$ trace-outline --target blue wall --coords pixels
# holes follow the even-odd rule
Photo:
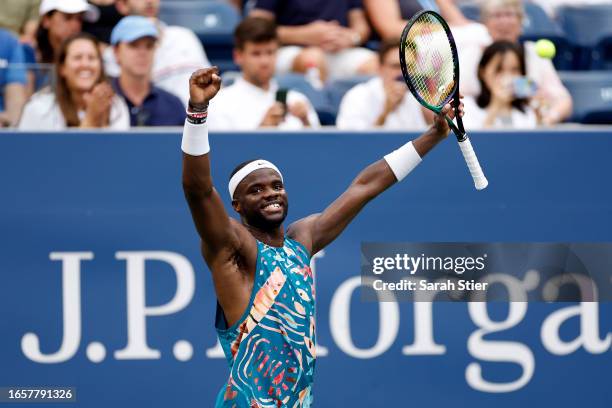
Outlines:
[[[79,406],[91,408],[114,406],[182,407],[209,406],[228,374],[226,362],[212,350],[216,343],[213,322],[215,300],[210,278],[199,254],[198,241],[181,190],[180,134],[87,134],[0,134],[0,275],[0,386],[76,386]],[[587,305],[581,310],[590,322],[581,333],[580,317],[572,317],[554,334],[550,330],[551,318],[576,304],[528,304],[525,310],[513,310],[516,322],[509,322],[509,305],[489,304],[489,318],[509,325],[479,341],[479,328],[492,328],[495,322],[482,323],[484,305],[434,304],[432,324],[422,306],[416,314],[414,304],[384,304],[385,327],[379,331],[379,304],[360,302],[358,289],[350,296],[349,286],[359,275],[361,241],[612,241],[611,132],[610,131],[473,134],[473,142],[491,185],[484,191],[476,192],[455,141],[450,139],[429,155],[410,177],[373,201],[316,263],[319,343],[327,352],[320,351],[314,392],[316,406],[405,406],[436,407],[446,403],[477,406],[514,407],[527,401],[527,406],[612,406],[610,340],[612,309],[609,303]],[[289,221],[320,211],[341,193],[360,169],[416,135],[319,133],[307,134],[255,134],[212,134],[213,177],[228,206],[226,180],[236,163],[261,156],[275,162],[284,173],[290,202]],[[146,306],[152,308],[171,302],[180,285],[186,298],[174,304],[179,309],[146,318],[146,328],[138,326],[139,316],[128,317],[128,299],[135,303],[139,292],[136,255],[162,256],[188,260],[179,273],[163,261],[146,261]],[[159,350],[160,357],[136,358],[136,347],[123,359],[114,352],[126,348],[129,334],[137,337],[140,328],[149,350]],[[62,275],[70,282],[80,275],[80,290],[67,295],[65,301],[75,303],[80,292],[80,317],[63,316]],[[421,334],[432,329],[436,348],[404,355],[403,347],[415,343],[415,321],[422,321]],[[176,358],[172,348],[182,339],[193,346],[193,356],[184,362]],[[72,337],[73,351],[63,337],[64,320],[81,327],[81,338]],[[562,342],[588,338],[574,350],[561,351],[550,342],[559,334]],[[36,362],[35,352],[52,356],[65,346],[61,362]],[[468,372],[481,368],[482,381],[468,380]],[[508,393],[502,389],[523,377],[524,382]],[[34,333],[41,342],[36,348],[25,333]],[[67,259],[91,258],[71,268]],[[100,343],[106,352],[103,360],[96,350]],[[336,319],[338,330],[330,330],[330,319]],[[190,286],[190,264],[194,270],[195,282]],[[525,364],[532,356],[533,372]],[[128,291],[127,275],[134,279]],[[342,304],[350,304],[350,317]],[[523,353],[527,360],[514,360]],[[126,257],[134,262],[128,269]]]

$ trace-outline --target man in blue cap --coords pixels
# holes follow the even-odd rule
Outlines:
[[[151,78],[151,73],[157,41],[159,35],[156,26],[150,19],[140,16],[127,16],[116,25],[111,34],[111,43],[114,48],[115,57],[121,69],[120,76],[112,81],[115,91],[124,98],[129,108],[131,126],[183,126],[186,116],[184,106],[178,97],[153,85]]]

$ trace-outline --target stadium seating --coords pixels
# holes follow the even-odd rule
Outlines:
[[[574,72],[560,72],[560,78],[571,94],[574,102],[574,111],[571,120],[587,124],[612,124],[612,75],[606,71],[576,71]]]
[[[568,36],[577,47],[577,53],[576,58],[578,62],[577,68],[582,69],[612,69],[612,5],[569,7],[562,8],[559,12],[559,19],[562,27]]]
[[[313,87],[306,79],[304,75],[291,73],[281,75],[276,78],[280,87],[297,91],[303,94],[309,99],[317,113],[320,121],[322,125],[334,125],[337,112],[329,101],[327,93],[323,90],[319,90]]]
[[[554,59],[554,63],[557,69],[574,69],[572,47],[566,36],[560,26],[548,16],[544,10],[538,5],[531,3],[525,3],[525,17],[523,25],[523,33],[521,36],[521,41],[536,41],[543,38],[551,40],[555,45],[557,49],[557,53]],[[480,11],[479,6],[473,3],[469,3],[459,6],[466,18],[476,21],[480,21]]]
[[[166,1],[161,3],[159,18],[167,24],[184,26],[194,31],[204,46],[209,59],[223,71],[235,69],[232,58],[233,34],[235,27],[240,21],[241,17],[238,11],[228,3],[215,1],[180,0],[182,1]]]

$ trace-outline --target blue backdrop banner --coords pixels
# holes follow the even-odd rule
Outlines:
[[[316,407],[438,407],[444,405],[514,407],[519,406],[612,407],[611,373],[612,309],[610,303],[433,303],[361,302],[360,297],[361,242],[612,242],[611,133],[605,131],[473,134],[473,143],[491,185],[484,191],[476,192],[460,152],[452,137],[436,148],[408,178],[372,201],[337,240],[312,260],[317,282],[318,355],[314,391]],[[181,189],[180,133],[94,133],[0,134],[0,234],[0,387],[74,389],[77,401],[66,405],[91,408],[124,407],[211,407],[229,372],[213,327],[215,299],[210,277],[199,253],[199,243]],[[227,179],[236,163],[260,157],[273,161],[284,173],[290,204],[288,222],[322,210],[346,188],[361,169],[416,135],[324,133],[211,134],[213,178],[230,212]],[[517,275],[519,296],[535,289],[534,275],[526,271]]]

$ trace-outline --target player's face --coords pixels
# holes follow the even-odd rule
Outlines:
[[[288,201],[284,186],[279,174],[275,171],[271,169],[260,169],[247,176],[238,186],[236,192],[236,198],[233,203],[234,207],[247,222],[251,226],[264,230],[269,230],[274,229],[280,226],[286,218],[288,210]]]
[[[244,78],[248,81],[260,87],[266,87],[274,75],[278,45],[277,41],[271,41],[260,43],[246,42],[242,50],[236,49],[234,55],[236,64],[241,67]]]
[[[487,11],[484,17],[484,22],[493,40],[498,41],[504,40],[512,42],[518,41],[522,30],[520,13],[511,7],[500,7]]]
[[[71,91],[78,92],[86,92],[92,89],[101,77],[102,63],[95,45],[92,41],[85,39],[78,39],[73,41],[68,47],[64,64],[60,68],[60,73],[65,79],[68,87]]]
[[[383,57],[382,62],[380,68],[380,74],[382,78],[384,83],[391,83],[397,81],[398,79],[403,82],[400,62],[399,59],[399,47],[393,48],[387,51]]]
[[[144,37],[130,43],[119,43],[115,49],[116,58],[122,69],[122,73],[127,73],[132,76],[139,77],[145,77],[150,74],[153,63],[156,41],[154,37]]]

